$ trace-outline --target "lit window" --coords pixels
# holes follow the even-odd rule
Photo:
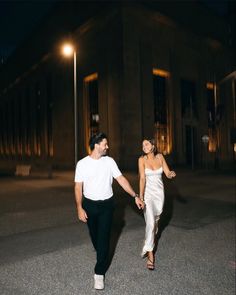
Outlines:
[[[170,130],[168,114],[169,113],[168,106],[167,95],[166,90],[167,80],[169,76],[169,73],[163,70],[159,69],[153,69],[153,82],[154,104],[154,114],[155,134],[155,138],[157,143],[157,147],[158,151],[164,154],[170,154]]]
[[[215,116],[216,107],[215,102],[216,104],[215,100],[214,83],[210,82],[209,81],[206,85],[207,97],[207,109],[208,123],[209,141],[208,148],[209,152],[214,152],[216,151],[217,143],[217,138]]]
[[[88,116],[87,120],[88,122],[87,126],[88,130],[88,137],[89,137],[94,134],[96,134],[99,130],[99,113],[98,92],[98,73],[94,73],[84,78],[85,92],[85,97],[87,104],[87,110]]]

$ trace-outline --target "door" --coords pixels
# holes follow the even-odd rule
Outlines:
[[[186,125],[185,128],[185,143],[186,159],[186,163],[189,167],[190,165],[193,170],[196,164],[196,128],[192,126],[188,125]]]

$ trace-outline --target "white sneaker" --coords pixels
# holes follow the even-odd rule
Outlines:
[[[99,275],[95,274],[94,277],[94,288],[98,290],[100,290],[104,289],[104,275]]]

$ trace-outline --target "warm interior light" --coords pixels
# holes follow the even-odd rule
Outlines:
[[[98,74],[96,73],[92,73],[94,74],[91,74],[85,77],[84,80],[86,82],[88,82],[93,81],[98,79]]]
[[[166,70],[158,69],[154,68],[153,71],[153,75],[156,75],[161,77],[168,78],[170,76],[169,72],[165,71]]]
[[[165,155],[170,154],[172,149],[170,141],[170,135],[167,125],[156,123],[155,126],[155,133],[154,135],[157,146],[157,148],[158,152],[162,153]]]
[[[70,44],[64,44],[62,48],[62,51],[63,55],[68,57],[72,56],[72,55],[74,51],[74,49],[72,45]]]
[[[207,89],[212,90],[214,89],[214,83],[208,82],[206,85]]]
[[[210,129],[209,130],[208,134],[209,133],[208,151],[211,152],[216,152],[217,143],[216,140],[216,135],[214,130]]]

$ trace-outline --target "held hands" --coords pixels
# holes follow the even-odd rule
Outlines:
[[[85,223],[87,222],[88,217],[85,210],[82,208],[82,207],[78,209],[78,216],[79,220]]]
[[[140,209],[144,209],[145,203],[137,196],[135,196],[135,202],[138,208]]]
[[[169,180],[170,179],[175,177],[176,175],[175,171],[170,171],[168,175]]]

